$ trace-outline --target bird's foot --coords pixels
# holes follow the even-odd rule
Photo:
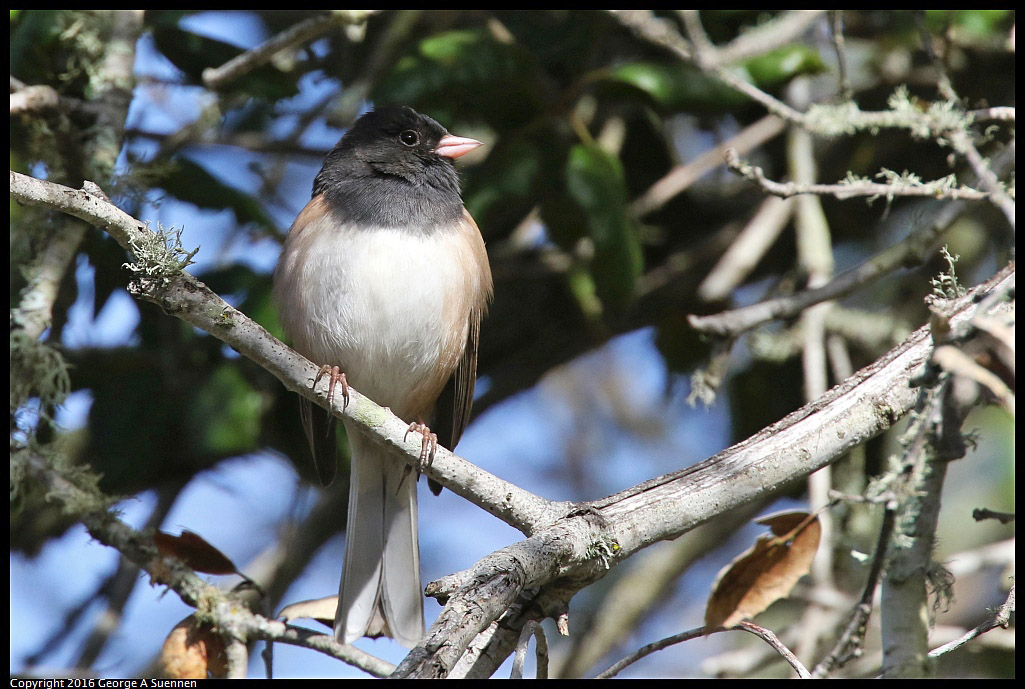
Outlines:
[[[314,380],[313,387],[315,388],[325,375],[329,377],[328,397],[327,397],[329,405],[333,404],[333,400],[336,386],[340,385],[343,398],[343,412],[349,401],[349,388],[345,374],[341,372],[339,366],[333,366],[323,365]]]
[[[438,439],[436,434],[432,432],[428,426],[420,422],[414,422],[409,425],[404,436],[404,442],[410,432],[414,432],[419,433],[422,437],[422,441],[417,470],[418,477],[422,473],[431,465],[434,459],[438,443]]]

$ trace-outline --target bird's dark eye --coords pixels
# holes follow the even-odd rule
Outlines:
[[[405,145],[412,147],[419,143],[419,134],[414,130],[404,130],[399,136],[400,141]]]

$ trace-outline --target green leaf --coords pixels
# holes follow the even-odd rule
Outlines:
[[[816,74],[826,69],[817,50],[807,44],[792,44],[748,60],[742,63],[754,84],[760,88],[767,89],[778,86],[801,74]]]
[[[591,267],[598,295],[606,305],[622,306],[631,299],[636,279],[640,276],[643,266],[643,257],[637,229],[628,209],[625,179],[619,160],[595,144],[578,144],[571,149],[566,168],[566,186],[569,196],[584,212],[590,236],[594,243],[595,255]]]
[[[261,395],[245,380],[235,363],[228,362],[218,367],[213,374],[197,392],[194,401],[188,412],[192,418],[191,427],[202,433],[197,446],[203,451],[218,455],[235,455],[256,449],[260,431],[260,424],[263,401]]]
[[[695,67],[681,62],[667,63],[632,62],[615,67],[606,74],[602,80],[605,85],[627,85],[645,94],[653,104],[666,111],[687,110],[710,114],[716,114],[743,108],[751,102],[747,97],[714,78],[707,76]],[[740,77],[763,89],[774,88],[800,74],[821,72],[825,67],[816,50],[804,44],[792,44],[749,60],[730,68]]]
[[[224,183],[210,173],[200,165],[187,158],[178,156],[155,184],[180,200],[192,203],[199,207],[217,210],[229,209],[233,211],[238,223],[242,225],[253,223],[265,228],[274,229],[275,225],[258,201],[254,197]]]
[[[1007,18],[1014,13],[1010,10],[926,10],[926,24],[929,29],[938,33],[947,29],[948,22],[960,33],[967,37],[975,39],[983,39],[992,38],[993,34],[1004,30],[1001,25]]]
[[[523,217],[537,202],[536,190],[539,180],[542,153],[532,141],[517,137],[513,139],[500,139],[483,164],[474,169],[472,176],[468,176],[463,196],[466,207],[482,229],[493,230],[498,226],[506,226],[519,222]]]
[[[21,13],[12,24],[10,39],[10,73],[28,83],[48,83],[54,75],[51,70],[59,52],[59,39],[60,31],[58,10],[32,10]]]
[[[539,78],[534,58],[519,46],[498,41],[486,31],[470,30],[447,31],[421,40],[413,53],[402,57],[374,89],[372,96],[375,102],[405,104],[450,123],[467,113],[474,113],[498,128],[507,129],[529,121],[540,112]]]
[[[567,273],[567,284],[581,312],[591,324],[600,323],[603,311],[603,305],[597,294],[597,288],[593,275],[578,265],[572,265]]]
[[[719,113],[746,106],[749,102],[748,98],[716,80],[707,77],[694,67],[680,62],[667,64],[643,62],[633,62],[618,66],[609,71],[603,80],[607,86],[626,85],[646,95],[654,105],[665,111],[687,110],[711,113]]]

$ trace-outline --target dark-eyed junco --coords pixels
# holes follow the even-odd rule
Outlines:
[[[467,425],[475,381],[479,327],[493,287],[485,246],[476,224],[462,205],[454,159],[481,145],[479,141],[450,135],[438,122],[407,107],[381,107],[360,117],[329,154],[314,182],[313,197],[293,223],[274,275],[274,288],[282,323],[296,350],[314,362],[343,372],[351,385],[424,433],[425,451],[429,431],[421,426],[439,406],[435,428],[442,443],[452,448]],[[423,598],[420,582],[417,524],[416,473],[345,423],[352,457],[346,547],[335,626],[339,641],[388,635],[410,648],[424,635]],[[334,437],[327,413],[303,400],[303,422],[321,478],[328,483],[334,475]]]

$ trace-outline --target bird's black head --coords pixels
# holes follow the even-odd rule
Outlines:
[[[460,217],[462,212],[458,175],[451,159],[462,153],[452,153],[452,141],[472,141],[450,136],[445,128],[433,119],[405,106],[388,106],[376,109],[361,116],[326,157],[324,165],[314,181],[314,196],[323,192],[336,212],[346,218],[376,224],[433,223]]]
[[[404,106],[379,108],[360,117],[339,144],[339,148],[349,153],[372,168],[377,173],[397,176],[413,183],[423,183],[422,177],[436,171],[443,177],[456,177],[444,174],[452,169],[452,161],[434,152],[442,138],[448,134],[445,128],[433,119]]]

